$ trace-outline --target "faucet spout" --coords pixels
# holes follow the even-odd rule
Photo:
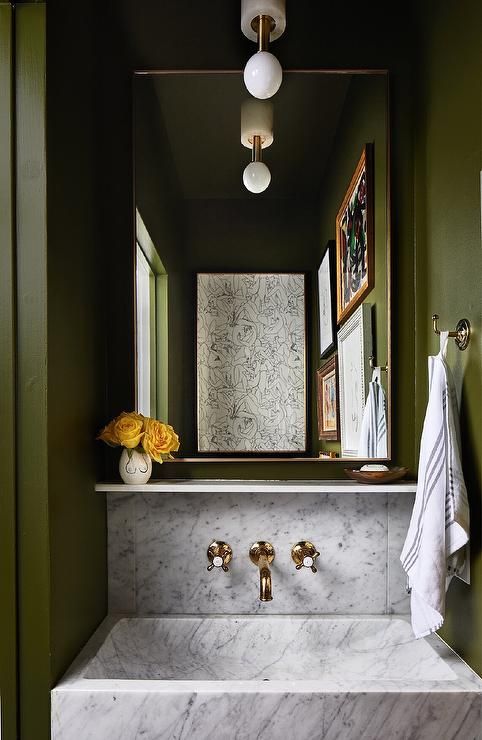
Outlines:
[[[265,602],[273,600],[272,591],[272,581],[271,572],[269,566],[273,561],[275,556],[275,552],[273,546],[267,542],[258,542],[253,544],[250,550],[250,557],[253,563],[258,566],[260,581],[260,601]]]

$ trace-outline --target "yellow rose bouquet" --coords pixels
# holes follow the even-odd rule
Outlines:
[[[178,451],[180,445],[179,438],[172,426],[134,412],[123,412],[101,430],[97,438],[112,446],[121,446],[125,448],[121,458],[119,469],[121,476],[125,482],[139,483],[148,481],[152,470],[152,460],[161,463],[165,460],[173,459],[171,453]]]

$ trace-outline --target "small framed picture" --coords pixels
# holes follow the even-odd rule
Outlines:
[[[319,319],[319,343],[320,357],[324,356],[333,348],[335,340],[336,324],[335,318],[336,314],[336,308],[334,300],[336,294],[335,285],[335,241],[329,241],[327,245],[320,265],[318,271],[318,297]]]
[[[373,201],[373,146],[368,144],[364,148],[341,206],[336,218],[336,270],[337,292],[337,321],[339,325],[347,319],[365,298],[374,286],[374,234]]]
[[[339,440],[339,428],[338,379],[337,356],[335,353],[317,372],[317,401],[318,423],[318,435],[319,439],[334,440]]]
[[[369,358],[372,352],[371,304],[362,304],[343,325],[338,333],[339,392],[340,410],[341,456],[357,457],[364,408],[370,370],[369,363]]]

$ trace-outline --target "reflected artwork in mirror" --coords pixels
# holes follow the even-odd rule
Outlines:
[[[386,71],[285,71],[283,85],[266,109],[253,106],[244,86],[242,71],[193,71],[169,70],[134,72],[134,96],[135,324],[136,390],[138,411],[167,420],[180,432],[182,460],[284,460],[390,459],[390,259],[388,77]],[[386,443],[383,457],[372,444],[371,416],[365,410],[374,381],[382,390]],[[252,148],[252,163],[265,163],[271,178],[247,188],[242,180],[250,155],[246,148]],[[388,366],[388,373],[373,372],[369,356]]]
[[[305,275],[301,274],[281,274],[215,273],[197,275],[197,423],[199,452],[248,453],[304,453],[306,449]]]

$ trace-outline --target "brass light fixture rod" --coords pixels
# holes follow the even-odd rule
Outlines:
[[[258,36],[258,51],[267,51],[269,46],[270,36],[276,25],[274,19],[270,16],[262,14],[254,18],[251,24],[251,26]]]
[[[471,330],[471,326],[469,320],[464,318],[457,323],[455,331],[449,331],[448,336],[455,339],[455,343],[461,352],[467,348],[470,340]],[[433,314],[432,317],[433,329],[435,334],[440,335],[440,330],[438,326],[439,314]]]
[[[252,161],[257,162],[262,161],[262,143],[261,136],[257,135],[253,135],[252,154]]]

